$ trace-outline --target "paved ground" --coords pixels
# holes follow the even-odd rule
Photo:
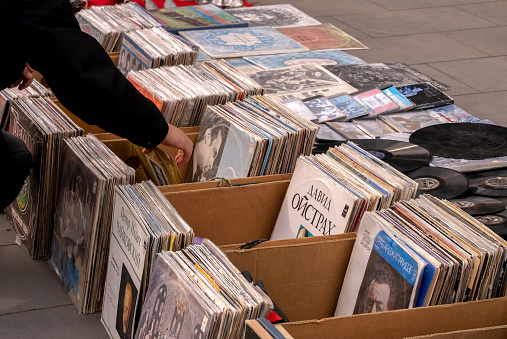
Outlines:
[[[282,3],[290,3],[324,23],[331,23],[358,39],[371,49],[349,52],[368,62],[406,62],[419,70],[452,87],[455,91],[449,92],[459,107],[480,118],[488,119],[507,127],[507,108],[505,104],[507,92],[507,1],[469,0],[310,0],[293,0]],[[4,215],[0,213],[0,338],[108,338],[100,322],[100,314],[85,316],[79,315],[62,288],[56,276],[49,268],[47,262],[31,260],[25,251],[15,244],[15,234]],[[265,0],[261,4],[277,4],[281,1]]]

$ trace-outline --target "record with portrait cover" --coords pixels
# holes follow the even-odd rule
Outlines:
[[[494,214],[491,214],[479,216],[476,217],[477,220],[482,223],[489,228],[498,235],[505,240],[507,240],[507,210]]]
[[[452,199],[465,192],[468,187],[468,181],[467,177],[460,173],[451,169],[436,167],[423,167],[413,171],[407,172],[406,175],[417,182],[419,186],[417,191],[416,196],[423,194],[429,194],[440,199]]]
[[[467,213],[473,216],[480,215],[489,214],[499,212],[503,210],[507,207],[507,203],[498,199],[480,196],[470,196],[468,197],[452,199],[451,198],[450,202]]]
[[[467,174],[470,183],[469,190],[471,193],[484,196],[497,197],[507,197],[507,169],[499,169],[497,170],[492,170],[470,173]]]
[[[483,159],[495,157],[507,156],[507,128],[501,126],[476,123],[454,123],[450,124],[444,124],[434,125],[422,128],[412,133],[409,140],[410,142],[426,148],[435,156],[439,156],[451,158],[472,159]]]
[[[418,169],[428,164],[433,156],[431,154],[427,149],[411,143],[395,140],[373,139],[356,139],[350,140],[358,145],[358,146],[379,158],[401,172],[406,172]]]

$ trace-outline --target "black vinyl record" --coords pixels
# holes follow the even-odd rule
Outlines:
[[[394,140],[374,139],[354,139],[349,141],[356,143],[361,148],[367,151],[396,169],[402,172],[408,172],[422,167],[426,165],[431,161],[432,155],[428,150],[412,143]]]
[[[492,170],[470,173],[466,175],[469,180],[469,192],[475,194],[484,196],[495,197],[507,197],[507,169],[500,169],[498,170]]]
[[[475,217],[478,221],[482,223],[489,228],[498,235],[505,240],[507,240],[507,210],[502,211],[502,212],[494,214],[479,216]]]
[[[406,173],[407,176],[415,180],[419,185],[418,190],[416,195],[418,196],[422,194],[429,194],[441,199],[452,199],[465,192],[468,187],[468,180],[464,175],[456,171],[450,169],[437,167],[424,167],[419,169]]]
[[[507,203],[504,202],[498,199],[491,198],[480,196],[471,196],[466,198],[461,198],[451,199],[450,202],[455,205],[461,209],[465,212],[473,216],[479,215],[490,214],[502,211],[507,207]]]
[[[409,140],[410,142],[428,149],[435,156],[439,156],[451,158],[470,159],[482,159],[494,157],[507,156],[507,128],[495,125],[474,123],[451,123],[434,125],[422,128],[412,133]]]

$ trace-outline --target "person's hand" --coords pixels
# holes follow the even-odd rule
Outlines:
[[[185,165],[189,161],[193,151],[193,143],[184,132],[180,129],[168,123],[169,129],[168,133],[164,139],[161,144],[171,147],[178,148],[179,150],[175,158],[176,165],[179,166]],[[147,149],[143,149],[143,153],[150,153],[153,149]]]
[[[10,86],[9,87],[9,88],[13,88],[17,86],[19,90],[22,90],[27,88],[33,81],[35,77],[35,70],[30,67],[28,63],[26,63],[26,65],[22,73],[22,74],[15,83]]]

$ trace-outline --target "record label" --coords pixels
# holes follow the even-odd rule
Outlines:
[[[456,197],[465,192],[468,187],[468,179],[462,174],[456,171],[450,169],[437,167],[422,167],[422,168],[412,171],[406,173],[406,175],[418,183],[419,186],[417,191],[416,196],[423,194],[430,194],[440,199],[451,199]]]
[[[498,170],[492,170],[470,173],[467,174],[468,179],[470,184],[469,191],[474,194],[485,196],[496,197],[507,197],[507,169],[500,169]]]
[[[426,191],[433,190],[439,187],[441,184],[439,180],[434,178],[430,178],[422,177],[423,178],[419,178],[415,179],[419,186],[418,189],[422,191]]]
[[[430,152],[426,149],[422,147],[406,142],[394,140],[380,139],[355,139],[350,141],[356,144],[360,147],[376,157],[387,163],[396,169],[402,172],[406,172],[418,169],[428,164],[432,157]]]
[[[504,211],[494,214],[478,216],[474,218],[486,226],[492,231],[505,240],[507,240],[507,210],[502,210]]]
[[[485,216],[480,216],[476,217],[477,220],[484,224],[488,226],[495,226],[500,225],[504,223],[506,223],[507,219],[505,217],[498,215],[487,215]]]
[[[507,128],[501,126],[476,123],[452,123],[434,125],[422,128],[412,133],[409,140],[412,143],[427,148],[434,155],[450,158],[467,159],[483,159],[495,157],[507,156]]]

